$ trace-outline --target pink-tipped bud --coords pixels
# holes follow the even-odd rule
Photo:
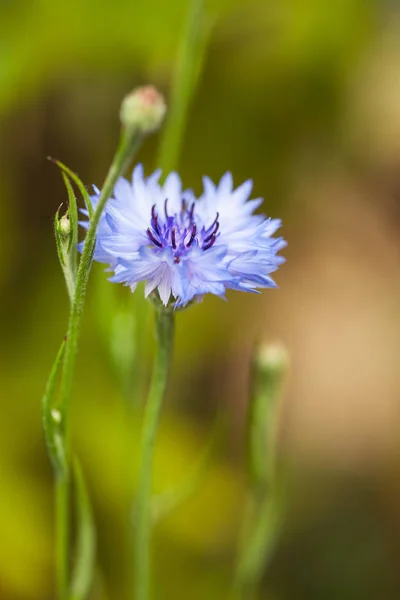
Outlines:
[[[136,89],[126,96],[122,102],[120,113],[120,118],[122,125],[128,129],[136,131],[144,135],[151,133],[160,127],[166,112],[166,105],[163,96],[157,91],[155,87],[149,85],[142,87]]]

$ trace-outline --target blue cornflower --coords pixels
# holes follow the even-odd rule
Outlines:
[[[133,171],[132,183],[121,177],[114,188],[114,197],[109,200],[99,222],[94,260],[107,264],[114,274],[109,280],[127,285],[134,291],[138,282],[145,282],[145,296],[157,291],[164,306],[173,302],[177,306],[183,306],[209,292],[224,298],[226,288],[254,292],[256,288],[277,287],[270,276],[285,259],[277,254],[286,244],[282,237],[271,237],[281,225],[280,219],[267,219],[262,215],[252,213],[262,204],[262,198],[249,200],[253,182],[247,181],[235,190],[231,174],[227,172],[216,186],[208,177],[203,178],[204,192],[197,200],[191,190],[183,190],[179,176],[175,173],[169,174],[163,185],[159,184],[160,170],[145,179],[142,166],[138,165]],[[91,198],[94,208],[99,198],[99,190],[95,188],[95,195]],[[80,223],[87,229],[88,221]],[[81,211],[88,216],[88,211]]]

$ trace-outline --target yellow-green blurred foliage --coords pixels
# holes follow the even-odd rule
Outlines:
[[[363,0],[209,0],[204,7],[213,25],[201,80],[190,110],[179,168],[185,185],[199,191],[203,173],[216,179],[231,169],[237,184],[252,177],[255,196],[264,196],[266,213],[284,218],[287,262],[276,275],[280,289],[259,295],[228,294],[228,304],[212,297],[178,316],[177,344],[173,373],[157,447],[156,487],[159,492],[184,481],[200,457],[218,411],[226,415],[227,431],[198,493],[158,525],[154,537],[155,598],[200,600],[227,597],[244,498],[242,435],[250,352],[256,340],[280,338],[290,347],[292,368],[285,396],[280,439],[282,466],[291,481],[287,523],[265,575],[261,597],[282,600],[394,600],[400,597],[400,489],[399,440],[400,426],[399,318],[400,144],[400,23],[395,3]],[[118,137],[118,109],[122,96],[138,84],[153,82],[168,96],[179,37],[189,5],[183,0],[67,0],[3,0],[0,4],[0,283],[1,294],[0,429],[0,600],[43,600],[53,598],[54,576],[52,475],[43,444],[40,401],[50,366],[66,327],[68,306],[52,233],[53,214],[66,197],[58,171],[45,157],[55,155],[89,183],[101,185]],[[137,465],[136,438],[127,444],[119,362],[111,364],[104,333],[117,326],[101,308],[100,293],[107,293],[106,275],[95,265],[87,299],[73,397],[73,438],[84,467],[94,507],[99,540],[99,573],[91,599],[125,599],[131,568],[126,556],[126,475]],[[143,326],[140,368],[132,373],[142,392],[147,383],[152,345],[151,322]],[[156,167],[157,135],[139,153],[147,172]],[[131,302],[127,288],[114,292],[120,304]]]

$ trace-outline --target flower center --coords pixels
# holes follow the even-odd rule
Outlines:
[[[219,234],[219,213],[217,213],[215,218],[211,225],[207,228],[203,226],[200,229],[196,224],[194,216],[195,208],[194,202],[189,206],[185,200],[182,200],[180,212],[172,216],[168,214],[168,199],[166,199],[164,205],[164,210],[165,216],[160,217],[156,211],[156,205],[152,206],[150,226],[146,232],[149,239],[152,244],[159,248],[171,247],[174,252],[174,262],[179,263],[182,256],[186,254],[195,240],[199,247],[204,251],[212,247]]]

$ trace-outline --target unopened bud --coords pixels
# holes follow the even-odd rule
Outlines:
[[[70,235],[71,229],[70,220],[68,216],[64,214],[58,222],[57,225],[59,233],[66,237]]]
[[[256,352],[255,361],[258,369],[262,372],[276,373],[277,374],[284,373],[287,369],[289,365],[289,355],[286,348],[282,342],[272,342],[274,343],[263,344],[259,346]]]
[[[166,105],[163,96],[152,86],[144,86],[134,90],[124,98],[121,106],[120,115],[120,119],[123,126],[129,129],[139,132],[143,135],[149,134],[159,128],[166,113]]]

